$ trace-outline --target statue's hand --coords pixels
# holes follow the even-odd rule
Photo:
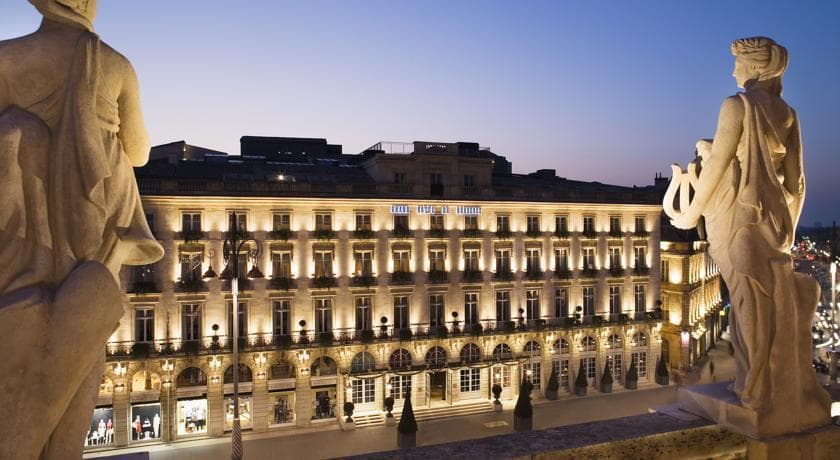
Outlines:
[[[696,228],[702,215],[702,214],[697,207],[692,206],[685,212],[679,215],[678,217],[671,219],[671,223],[674,227],[686,230]]]
[[[703,160],[708,159],[711,153],[712,145],[712,140],[706,139],[700,139],[696,144],[696,148],[698,156]]]

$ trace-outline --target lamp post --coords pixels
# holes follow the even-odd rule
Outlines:
[[[254,243],[255,249],[250,251],[246,258],[253,258],[253,264],[251,270],[246,273],[248,278],[260,278],[264,276],[255,264],[260,253],[259,243],[247,235],[245,228],[240,228],[237,212],[231,212],[227,234],[223,244],[223,254],[225,267],[219,278],[223,280],[230,280],[231,284],[232,304],[232,335],[233,377],[233,415],[231,460],[241,460],[243,456],[243,449],[239,408],[239,349],[238,284],[240,276],[239,263],[240,253],[250,242]],[[210,267],[205,276],[210,277],[215,274]]]

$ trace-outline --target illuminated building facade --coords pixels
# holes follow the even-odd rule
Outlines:
[[[558,371],[561,394],[568,392],[582,363],[593,394],[608,362],[619,389],[631,361],[638,363],[640,387],[650,382],[660,350],[661,311],[654,309],[659,295],[659,195],[652,187],[634,188],[566,180],[548,169],[525,175],[512,173],[508,160],[472,143],[380,143],[357,155],[341,154],[341,147],[319,139],[243,137],[241,157],[177,143],[154,147],[150,163],[136,172],[148,220],[167,251],[164,259],[152,266],[124,268],[125,315],[108,346],[108,360],[98,410],[114,419],[111,445],[121,446],[153,439],[172,440],[196,436],[221,436],[230,426],[232,305],[229,281],[205,276],[223,272],[222,244],[232,212],[241,233],[254,240],[240,258],[240,273],[254,275],[240,280],[239,310],[243,427],[258,431],[337,423],[345,400],[354,401],[356,426],[383,423],[383,399],[393,396],[397,413],[410,393],[418,419],[491,410],[491,386],[501,384],[503,402],[515,399],[519,380],[527,373],[535,385],[534,397],[541,397],[553,368]],[[143,426],[151,412],[160,414],[159,428]]]
[[[700,238],[696,230],[679,230],[669,224],[667,217],[663,217],[661,224],[660,278],[662,308],[665,313],[665,320],[662,329],[662,349],[670,368],[685,372],[712,347],[726,327],[728,310],[722,296],[722,280],[718,268],[708,252],[708,242]]]

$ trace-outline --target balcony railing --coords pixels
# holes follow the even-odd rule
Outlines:
[[[608,232],[608,236],[612,238],[619,238],[623,237],[623,232],[619,229],[612,229]]]
[[[313,234],[315,239],[323,240],[334,239],[336,238],[336,232],[331,229],[316,229]]]
[[[572,271],[569,269],[565,267],[559,267],[555,269],[554,273],[554,277],[557,279],[571,279],[572,277]]]
[[[580,277],[590,279],[597,278],[599,270],[596,269],[591,267],[584,267],[580,272]]]
[[[391,285],[400,285],[409,284],[413,283],[413,274],[410,272],[402,271],[398,271],[391,274]]]
[[[646,266],[637,266],[633,268],[633,275],[636,276],[646,276],[649,274],[650,268]]]
[[[391,232],[391,238],[397,238],[402,239],[413,238],[413,231],[409,229],[402,227],[395,227]]]
[[[374,231],[369,229],[362,229],[358,230],[354,230],[352,234],[352,238],[355,239],[362,240],[375,239],[376,235]]]
[[[296,232],[286,229],[279,230],[273,230],[268,233],[268,237],[270,240],[285,241],[292,239],[296,237]]]
[[[286,291],[297,288],[296,280],[290,277],[274,277],[270,279],[269,287],[272,289]]]
[[[610,267],[608,271],[608,275],[611,277],[623,277],[625,276],[626,270],[622,267]]]
[[[592,230],[585,230],[580,233],[580,237],[582,238],[589,239],[593,239],[598,238],[598,234],[596,231]]]
[[[162,291],[160,289],[154,281],[134,281],[131,286],[129,293],[137,295],[142,295],[154,293],[159,293]]]
[[[543,233],[538,229],[528,229],[525,234],[527,238],[539,238],[543,236]]]
[[[513,280],[513,272],[509,270],[504,270],[502,271],[498,271],[494,273],[494,279],[497,281],[509,281]]]
[[[376,278],[371,274],[362,274],[351,277],[350,282],[351,286],[358,287],[370,287],[376,284]]]
[[[478,229],[464,229],[463,232],[462,237],[465,238],[481,238],[482,236],[482,231]]]
[[[253,284],[252,280],[246,277],[240,275],[238,279],[238,291],[245,291],[253,289]],[[232,289],[231,280],[222,280],[221,291],[229,291]]]
[[[176,283],[176,292],[187,293],[192,293],[205,292],[209,291],[207,283],[202,280],[198,279],[192,280],[183,280]]]
[[[448,283],[448,272],[441,270],[435,270],[428,272],[428,282],[433,284]]]
[[[469,283],[482,282],[482,272],[478,270],[466,270],[462,272],[462,282]]]
[[[443,239],[448,237],[448,231],[444,229],[430,229],[427,233],[427,238]]]
[[[527,279],[532,280],[540,280],[544,278],[544,273],[542,270],[538,269],[528,269],[525,274]]]
[[[333,288],[337,286],[337,280],[335,276],[329,275],[331,276],[324,276],[316,277],[311,280],[311,284],[312,288],[317,289],[326,289]]]
[[[507,239],[511,238],[512,234],[512,232],[508,229],[500,229],[495,232],[496,239]]]
[[[208,232],[204,232],[199,230],[189,230],[176,233],[175,238],[177,240],[182,240],[186,242],[195,242],[208,239]]]
[[[570,236],[571,236],[569,231],[565,229],[560,229],[562,230],[555,230],[554,234],[552,235],[558,238],[570,238]]]

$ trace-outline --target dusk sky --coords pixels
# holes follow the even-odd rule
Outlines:
[[[799,112],[803,133],[808,194],[802,224],[840,220],[835,174],[840,173],[840,2],[705,1],[613,2],[585,1],[419,1],[309,1],[292,3],[279,1],[145,0],[140,2],[101,0],[96,29],[103,39],[131,60],[139,74],[146,122],[154,144],[180,141],[237,154],[242,135],[321,137],[343,145],[345,153],[356,153],[380,140],[473,141],[509,158],[516,173],[554,167],[562,177],[627,185],[650,185],[656,172],[670,174],[669,163],[690,161],[696,139],[713,136],[721,100],[736,92],[729,45],[733,39],[756,35],[770,36],[790,50],[790,67],[784,78],[784,98]],[[1,0],[0,40],[26,34],[36,29],[41,17],[26,0]]]

